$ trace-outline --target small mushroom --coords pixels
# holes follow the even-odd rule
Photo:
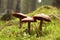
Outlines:
[[[23,27],[22,26],[22,22],[21,21],[22,19],[27,17],[28,16],[22,13],[15,13],[13,14],[12,15],[20,19],[20,27],[19,28]]]
[[[41,20],[40,23],[39,30],[40,28],[40,37],[42,34],[42,25],[44,20],[48,22],[51,22],[51,20],[49,16],[44,14],[38,14],[33,17],[35,20],[39,19],[37,20]]]
[[[28,31],[30,35],[30,23],[32,22],[36,22],[33,18],[29,17],[22,19],[22,22],[28,22]]]

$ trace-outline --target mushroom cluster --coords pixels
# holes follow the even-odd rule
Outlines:
[[[51,20],[49,16],[44,14],[38,14],[33,16],[32,18],[27,16],[28,15],[24,15],[23,13],[15,13],[12,15],[20,19],[20,27],[18,28],[21,28],[22,24],[22,22],[28,22],[28,31],[30,35],[30,23],[32,22],[36,22],[36,20],[40,20],[40,24],[39,28],[40,32],[40,37],[42,34],[42,27],[43,21],[50,22],[51,22]]]

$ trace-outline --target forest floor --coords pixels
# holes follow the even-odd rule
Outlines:
[[[36,21],[38,22],[33,23],[32,21],[31,26],[31,31],[30,29],[31,35],[29,35],[26,29],[28,28],[28,27],[27,23],[23,23],[22,26],[23,27],[19,29],[19,19],[18,18],[14,18],[14,19],[8,21],[4,21],[0,20],[0,40],[60,40],[60,20],[57,19],[51,15],[51,17],[50,14],[57,14],[58,13],[56,8],[50,7],[49,8],[51,9],[47,9],[46,7],[41,7],[39,8],[35,11],[31,13],[25,15],[31,16],[31,17],[37,14],[42,13],[46,13],[44,14],[49,15],[51,19],[51,22],[45,22],[45,20],[42,28],[42,36],[41,37],[37,37],[37,35],[36,31],[37,31],[39,30],[35,29],[39,27],[39,20]]]

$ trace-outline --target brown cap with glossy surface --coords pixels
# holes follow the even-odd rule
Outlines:
[[[33,17],[36,21],[36,19],[40,20],[44,20],[50,22],[51,20],[49,16],[44,14],[38,14]]]
[[[28,16],[23,14],[23,13],[16,13],[12,14],[12,15],[18,18],[23,17],[21,18],[26,18]]]
[[[33,18],[29,17],[25,18],[24,19],[23,17],[22,22],[36,22]]]

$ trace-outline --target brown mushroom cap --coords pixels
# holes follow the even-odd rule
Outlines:
[[[18,18],[23,17],[21,18],[26,18],[28,16],[23,14],[23,13],[16,13],[12,14],[12,15]]]
[[[49,16],[44,14],[38,14],[36,15],[32,18],[40,20],[44,19],[46,21],[50,22],[51,20]]]
[[[33,18],[29,17],[22,19],[22,22],[35,22],[35,20]]]

